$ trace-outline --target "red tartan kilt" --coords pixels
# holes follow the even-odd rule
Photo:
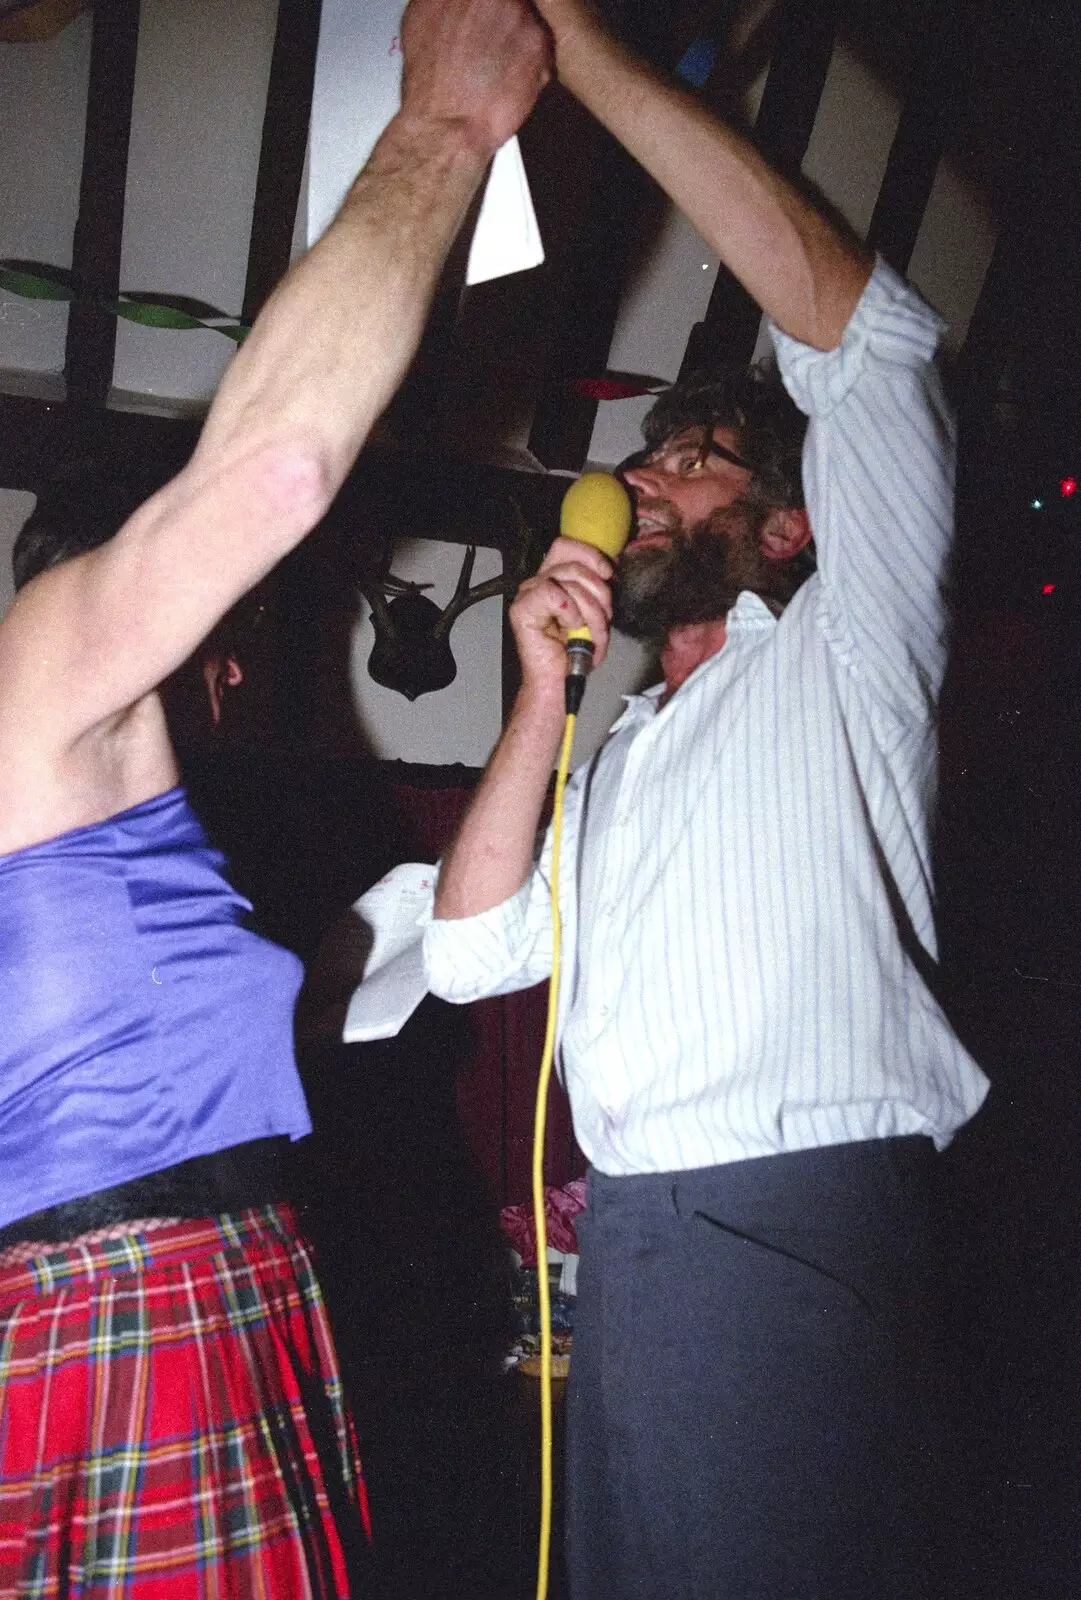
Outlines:
[[[186,1222],[89,1245],[48,1247],[24,1263],[0,1267],[0,1595],[33,1600],[315,1600],[361,1594],[369,1531],[364,1486],[323,1302],[309,1256],[287,1207],[265,1207],[231,1216]]]

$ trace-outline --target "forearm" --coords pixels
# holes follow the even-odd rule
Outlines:
[[[443,262],[491,156],[460,122],[398,118],[388,127],[330,229],[275,290],[224,379],[209,416],[192,465],[195,471],[216,471],[233,460],[251,459],[276,448],[315,460],[329,505],[372,426],[401,382],[417,346]]]
[[[731,271],[779,326],[799,340],[825,350],[836,346],[870,273],[870,256],[831,225],[789,182],[773,171],[747,140],[715,119],[694,97],[659,76],[577,6],[558,8],[571,16],[573,25],[552,17],[557,33],[557,63],[560,79],[663,187]]]
[[[532,870],[536,835],[563,728],[562,685],[557,696],[548,691],[522,692],[441,869],[434,910],[436,919],[455,919],[476,915],[508,900],[523,886]]]

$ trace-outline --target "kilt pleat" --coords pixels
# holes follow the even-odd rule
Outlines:
[[[36,1600],[313,1600],[367,1595],[369,1525],[363,1479],[322,1296],[289,1207],[277,1206],[176,1224],[93,1243],[42,1247],[41,1253],[0,1269],[0,1596]]]

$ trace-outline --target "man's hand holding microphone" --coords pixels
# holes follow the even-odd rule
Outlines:
[[[522,684],[506,727],[441,870],[434,911],[435,918],[458,918],[479,914],[507,900],[524,884],[532,866],[535,835],[564,729],[571,700],[580,701],[584,675],[568,676],[568,642],[574,630],[589,629],[594,664],[603,660],[607,650],[612,609],[610,585],[614,561],[628,539],[632,517],[630,500],[622,484],[608,474],[587,474],[573,484],[563,502],[560,536],[555,540],[535,576],[523,582],[509,613],[521,664]]]
[[[612,611],[611,584],[613,565],[629,535],[632,512],[624,486],[606,473],[589,473],[578,479],[566,493],[561,513],[561,532],[551,546],[536,575],[523,583],[509,613],[522,670],[523,693],[537,698],[563,710],[565,697],[560,686],[568,684],[565,709],[577,713],[587,673],[602,661],[607,651]]]

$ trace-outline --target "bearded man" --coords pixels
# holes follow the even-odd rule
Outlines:
[[[763,368],[730,368],[709,381],[678,383],[658,401],[644,422],[646,449],[624,462],[618,472],[635,495],[636,540],[613,575],[613,625],[624,634],[664,649],[677,629],[723,620],[744,590],[758,594],[777,616],[815,566],[810,526],[804,507],[800,455],[807,422],[774,374]],[[725,482],[736,491],[731,499],[721,488]],[[741,470],[726,474],[723,463]]]
[[[567,1550],[573,1600],[921,1600],[943,1589],[933,1530],[944,1503],[934,1469],[936,1426],[929,1366],[934,1156],[981,1104],[987,1085],[936,1002],[929,830],[936,764],[935,707],[947,649],[944,583],[952,535],[953,425],[933,361],[942,323],[910,287],[827,221],[741,138],[626,52],[581,0],[537,0],[554,36],[559,76],[659,181],[767,312],[783,387],[752,373],[669,392],[647,422],[647,451],[623,473],[636,501],[636,535],[614,569],[593,549],[559,539],[511,609],[524,680],[514,710],[441,874],[425,950],[432,989],[458,1002],[534,984],[551,973],[550,840],[535,861],[534,836],[562,731],[565,631],[585,623],[604,654],[610,621],[659,645],[663,682],[629,702],[602,749],[568,787],[560,890],[564,943],[558,1038],[578,1139],[590,1162],[568,1406]]]

